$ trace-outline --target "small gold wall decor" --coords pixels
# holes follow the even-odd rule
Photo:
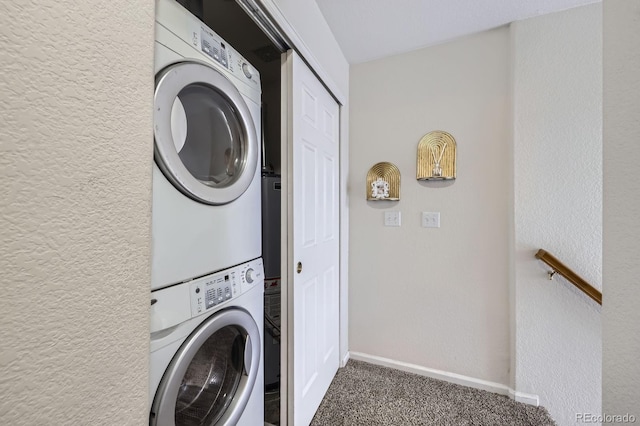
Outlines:
[[[394,164],[387,162],[380,162],[371,167],[367,174],[367,200],[373,201],[386,200],[396,201],[400,199],[399,193],[400,191],[400,171]]]
[[[446,132],[442,131],[433,131],[423,136],[418,145],[417,160],[417,180],[451,180],[456,178],[456,151],[457,145],[453,136]]]

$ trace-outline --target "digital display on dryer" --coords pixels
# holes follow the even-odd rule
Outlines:
[[[206,54],[226,68],[228,68],[228,60],[226,48],[225,44],[219,41],[209,32],[202,28],[201,31],[201,50]]]

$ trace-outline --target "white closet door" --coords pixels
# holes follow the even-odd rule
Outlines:
[[[309,425],[339,366],[339,175],[339,105],[302,60],[292,51],[287,56],[288,94],[288,106],[293,166],[291,180],[292,201],[293,255],[289,277],[293,277],[292,298],[289,315],[293,329],[291,334],[293,351],[293,425],[298,426]]]

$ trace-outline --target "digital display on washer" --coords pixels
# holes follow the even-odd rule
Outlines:
[[[209,276],[194,281],[191,286],[191,299],[192,315],[198,315],[220,304],[233,298],[238,290],[237,278],[235,270],[229,273]]]
[[[222,289],[217,285],[224,280],[221,278],[217,278],[211,281],[210,281],[205,284],[205,308],[208,309],[224,301],[222,294]]]

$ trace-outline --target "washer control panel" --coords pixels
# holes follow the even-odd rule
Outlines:
[[[258,282],[262,287],[262,282],[264,278],[262,259],[257,259],[241,265],[216,273],[200,278],[196,279],[189,283],[191,300],[191,312],[193,318],[238,296],[254,287]]]
[[[259,284],[263,286],[264,278],[263,262],[261,258],[252,261],[247,263],[241,266],[241,272],[240,276],[241,286],[242,292],[252,289],[255,285]]]
[[[207,276],[193,281],[190,285],[192,315],[196,316],[224,302],[232,299],[240,291],[239,284],[239,272],[234,269],[228,270]]]

